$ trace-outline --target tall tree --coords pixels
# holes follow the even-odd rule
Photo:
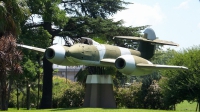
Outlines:
[[[58,35],[59,33],[57,29],[62,30],[62,28],[66,23],[68,20],[68,18],[66,16],[65,11],[60,9],[58,6],[61,2],[61,0],[30,0],[28,1],[27,1],[29,9],[30,8],[32,15],[29,19],[30,20],[23,25],[26,25],[29,30],[34,30],[40,28],[38,27],[43,27],[44,31],[44,32],[48,33],[48,39],[46,40],[50,40],[50,41],[42,45],[47,45],[42,47],[44,48],[47,47],[53,43],[54,37]],[[52,63],[50,63],[44,56],[43,61],[43,67],[44,71],[43,80],[43,90],[41,103],[40,108],[51,108],[52,104],[52,74],[53,70],[52,67]],[[30,18],[34,16],[38,16],[37,17],[42,19],[42,22],[37,22],[36,24],[33,20],[32,22]],[[36,45],[36,43],[31,44],[34,45]],[[44,38],[46,37],[41,37],[41,36],[39,37]],[[36,36],[35,39],[38,39]]]
[[[38,79],[38,85],[40,81],[40,75],[42,70],[39,69],[43,69],[41,67],[41,63],[43,55],[43,53],[41,53],[25,49],[22,49],[23,53],[23,59],[22,63],[24,72],[22,77],[20,77],[20,80],[26,80],[26,82],[31,83],[35,83],[36,79]],[[22,34],[21,34],[19,39],[18,40],[19,43],[23,43],[27,45],[40,47],[41,48],[45,48],[50,45],[50,40],[51,36],[46,29],[45,31],[43,27],[31,28],[27,28],[30,26],[23,25],[22,28]],[[39,102],[38,100],[37,107],[39,107]],[[40,90],[42,90],[38,88],[38,92]],[[30,40],[34,40],[35,41],[30,41]],[[39,85],[37,86],[39,87]],[[22,85],[21,87],[23,87]]]

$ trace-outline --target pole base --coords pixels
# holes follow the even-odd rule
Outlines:
[[[86,87],[86,91],[84,100],[83,107],[104,108],[116,108],[116,103],[114,98],[113,87],[111,75],[89,75],[87,76]]]

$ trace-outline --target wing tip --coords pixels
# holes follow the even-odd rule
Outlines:
[[[180,67],[183,69],[188,70],[188,67],[182,66]]]

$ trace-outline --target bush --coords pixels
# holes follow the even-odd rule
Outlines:
[[[60,99],[60,103],[59,101],[58,106],[62,108],[71,107],[81,107],[83,104],[84,99],[84,95],[85,95],[83,86],[78,83],[73,82],[71,83],[70,84],[70,88],[69,88],[65,91],[63,95]]]
[[[156,81],[155,79],[150,86],[147,91],[147,94],[144,100],[145,106],[145,108],[154,109],[163,109],[164,107],[163,98],[161,92],[161,90],[157,82]]]
[[[63,78],[57,77],[52,78],[54,79],[53,94],[54,95],[53,98],[53,107],[55,108],[59,108],[76,107],[81,107],[83,103],[84,99],[84,90],[83,86],[79,83],[70,81],[70,80]]]
[[[140,106],[139,100],[140,102],[139,95],[141,87],[142,84],[140,83],[134,83],[130,86],[125,88],[120,88],[116,89],[116,87],[114,90],[115,98],[117,106],[117,107],[124,108],[139,108]]]
[[[114,88],[114,95],[117,106],[117,107],[122,108],[142,108],[159,109],[163,109],[163,104],[162,95],[160,92],[160,88],[156,81],[150,85],[147,90],[142,90],[142,83],[141,83],[136,82],[131,85],[123,88]],[[84,101],[84,97],[85,93],[84,86],[77,82],[73,82],[67,79],[53,76],[53,108],[59,108],[78,107],[82,107]],[[32,108],[37,106],[37,89],[31,88],[30,91],[30,102],[32,105],[33,103]],[[26,108],[26,88],[22,88],[22,89],[19,96],[19,101],[20,107]],[[16,90],[12,90],[9,105],[9,107],[15,107],[17,106],[16,95]],[[41,97],[41,91],[40,93],[40,99]]]
[[[19,103],[19,107],[22,108],[26,108],[27,106],[26,101],[27,103],[27,99],[26,88],[21,88],[23,89],[19,90],[19,94],[18,95],[19,95],[18,99]],[[37,89],[34,89],[32,86],[30,89],[30,103],[31,107],[30,105],[31,108],[35,108],[37,107],[37,103],[38,93]],[[9,101],[8,106],[10,108],[15,108],[17,107],[17,90],[15,89],[16,90],[12,90],[11,92]],[[40,93],[40,97],[39,100],[41,97],[41,91]]]

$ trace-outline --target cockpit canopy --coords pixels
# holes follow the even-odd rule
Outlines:
[[[99,44],[99,43],[95,41],[90,38],[85,37],[81,37],[80,43],[85,44],[91,45],[95,45]]]

